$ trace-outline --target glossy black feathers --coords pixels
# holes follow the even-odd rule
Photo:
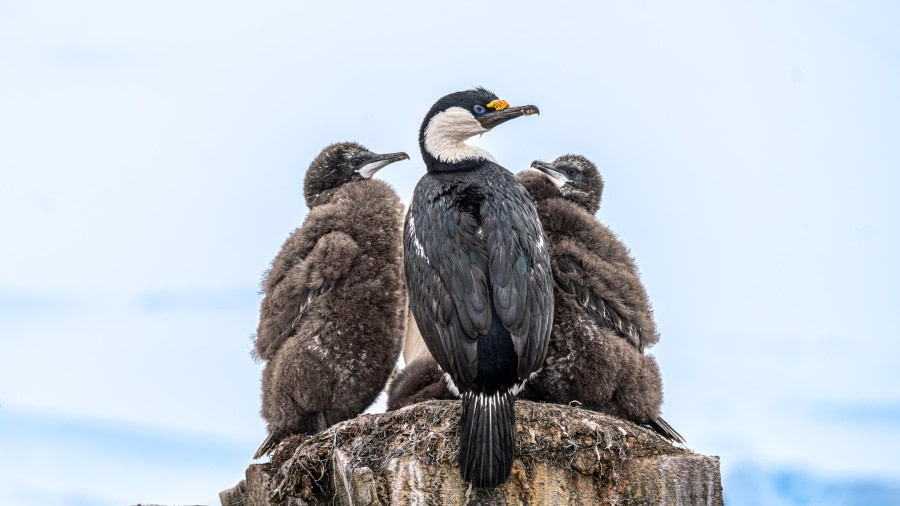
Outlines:
[[[478,339],[490,331],[494,312],[512,341],[517,360],[515,375],[520,382],[540,367],[547,350],[553,303],[551,271],[539,219],[528,194],[512,175],[492,162],[485,162],[480,171],[455,174],[428,174],[417,186],[406,222],[404,236],[406,277],[411,307],[424,340],[435,359],[461,389],[478,390]]]
[[[472,392],[467,392],[462,395],[463,406],[459,460],[461,474],[464,480],[480,488],[495,486],[506,481],[510,476],[514,459],[516,432],[513,394],[507,391],[499,391],[489,395]]]

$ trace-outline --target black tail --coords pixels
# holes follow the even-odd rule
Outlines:
[[[472,392],[464,392],[462,396],[463,409],[461,423],[461,436],[459,458],[462,479],[479,488],[494,487],[506,481],[511,473],[515,452],[516,436],[514,396],[508,391],[489,394]]]
[[[668,439],[678,443],[686,443],[682,436],[661,417],[657,417],[649,421],[648,425],[656,432]]]

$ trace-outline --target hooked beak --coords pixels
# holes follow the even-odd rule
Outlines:
[[[403,152],[396,152],[398,153],[378,154],[371,158],[370,161],[355,171],[363,178],[368,179],[374,176],[379,170],[388,165],[397,161],[409,159],[409,156]]]
[[[478,117],[477,118],[483,128],[489,130],[498,125],[515,118],[528,115],[539,114],[539,109],[533,105],[524,105],[526,106],[508,107],[499,111],[488,112]]]
[[[556,169],[552,163],[540,161],[534,161],[531,166],[531,168],[535,169],[545,174],[558,189],[570,181],[565,175]]]

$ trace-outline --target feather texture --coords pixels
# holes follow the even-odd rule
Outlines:
[[[384,182],[370,179],[348,180],[335,189],[310,180],[314,176],[333,175],[315,162],[307,176],[307,195],[314,203],[303,224],[291,234],[276,257],[264,281],[259,326],[255,342],[255,353],[265,362],[262,378],[262,415],[267,424],[269,434],[257,453],[257,457],[271,450],[281,439],[293,433],[314,433],[329,425],[358,415],[375,400],[388,380],[400,351],[405,325],[407,307],[402,276],[402,205],[396,193]],[[322,156],[337,163],[349,163],[347,156],[334,153],[331,145]],[[357,144],[334,146],[361,149]]]
[[[500,391],[490,394],[467,392],[462,395],[461,439],[460,443],[459,460],[461,474],[464,480],[479,488],[494,487],[506,481],[510,476],[514,459],[516,432],[513,394],[508,391]]]
[[[459,387],[477,390],[478,338],[487,334],[491,326],[492,314],[496,313],[513,342],[517,358],[517,378],[523,380],[540,367],[546,352],[553,307],[552,282],[547,249],[543,244],[542,229],[529,197],[513,176],[495,164],[486,162],[478,178],[488,180],[486,185],[464,179],[459,183],[439,176],[426,175],[418,185],[405,223],[405,268],[411,308],[426,344],[440,367],[451,375]]]
[[[578,192],[563,192],[543,175],[535,172],[528,172],[518,175],[534,198],[549,245],[555,284],[556,314],[545,368],[529,384],[529,393],[532,398],[565,404],[575,400],[587,408],[601,411],[649,426],[667,438],[681,442],[681,436],[659,417],[662,401],[662,382],[656,360],[643,352],[659,340],[649,301],[636,266],[628,250],[614,233],[596,220],[588,211],[597,207],[600,197],[600,190],[583,188]],[[584,200],[583,195],[593,195],[593,200]],[[589,178],[595,183],[600,182],[599,176]],[[566,195],[577,195],[579,199],[571,200]]]

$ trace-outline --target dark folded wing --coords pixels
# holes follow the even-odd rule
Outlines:
[[[450,197],[445,195],[414,202],[407,216],[404,235],[404,261],[410,305],[423,338],[435,359],[444,371],[450,374],[457,386],[472,388],[477,377],[477,337],[488,332],[491,321],[486,272],[488,263],[487,254],[475,217],[465,212],[460,212]]]
[[[554,310],[553,285],[550,260],[539,216],[530,197],[524,188],[513,175],[501,169],[503,176],[509,178],[499,191],[504,192],[505,198],[486,200],[482,207],[482,222],[486,235],[490,265],[489,269],[494,307],[502,323],[510,331],[518,359],[518,377],[523,380],[541,367],[546,356]]]

